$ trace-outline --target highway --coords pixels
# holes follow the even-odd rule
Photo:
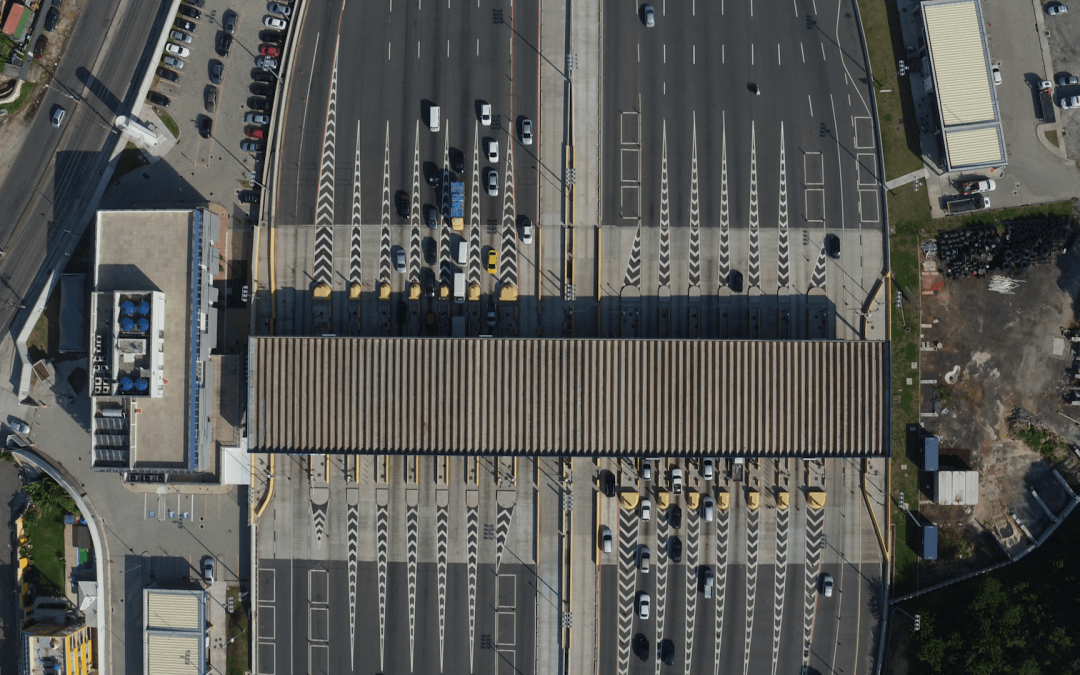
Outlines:
[[[68,238],[79,236],[91,218],[83,220],[119,134],[111,126],[115,117],[130,111],[146,68],[157,64],[156,46],[143,39],[132,40],[127,36],[152,34],[157,26],[170,18],[168,2],[133,3],[128,0],[105,0],[82,11],[49,90],[43,96],[40,108],[2,189],[6,197],[0,209],[0,247],[6,253],[0,261],[0,275],[6,288],[0,292],[0,326],[7,328],[39,272],[48,273],[55,264],[55,256]],[[66,108],[66,118],[60,129],[52,128],[49,115],[56,104]]]

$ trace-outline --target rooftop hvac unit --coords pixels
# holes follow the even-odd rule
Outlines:
[[[138,307],[137,310],[140,315],[147,315],[150,311],[150,304],[145,300],[143,300]]]
[[[135,306],[133,302],[129,300],[125,300],[121,305],[121,311],[122,315],[126,316],[130,316],[134,314],[135,310]]]
[[[144,317],[138,320],[137,324],[139,331],[145,332],[149,330],[150,326],[149,320]]]
[[[125,317],[120,320],[120,327],[121,331],[128,332],[134,331],[136,327],[135,322],[131,318]]]
[[[119,384],[122,391],[130,391],[134,387],[134,383],[130,378],[125,376],[120,380]]]
[[[135,383],[135,388],[141,392],[145,392],[148,388],[149,384],[147,378],[139,378]]]

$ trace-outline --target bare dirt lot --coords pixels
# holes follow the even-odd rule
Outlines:
[[[945,279],[941,274],[924,272],[922,282],[921,377],[922,427],[941,438],[941,469],[969,467],[979,472],[979,502],[973,507],[934,505],[931,473],[920,473],[920,509],[923,515],[942,527],[941,560],[934,576],[947,576],[959,571],[955,566],[980,567],[1009,547],[1014,554],[1028,545],[1005,514],[1012,511],[1035,538],[1047,531],[1072,497],[1052,471],[1053,467],[1071,480],[1078,468],[1077,457],[1066,444],[1080,445],[1080,426],[1063,415],[1080,420],[1080,406],[1071,406],[1065,397],[1072,382],[1073,352],[1062,330],[1077,323],[1077,299],[1080,294],[1080,250],[1074,242],[1070,251],[1054,254],[1047,264],[1034,265],[1019,275],[1007,277],[1018,282],[1011,295],[988,290],[989,278]],[[1042,455],[1016,436],[1026,433],[1030,439],[1045,442]],[[938,399],[939,416],[926,416],[934,411],[935,393]]]

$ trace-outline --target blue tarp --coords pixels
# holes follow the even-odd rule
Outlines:
[[[937,557],[938,541],[938,527],[934,525],[927,525],[922,527],[921,532],[920,555],[924,560],[935,560]]]
[[[931,436],[924,439],[923,450],[923,471],[937,471],[939,467],[939,459],[938,455],[939,445],[939,439],[935,436]]]

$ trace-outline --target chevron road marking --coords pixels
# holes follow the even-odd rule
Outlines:
[[[726,598],[726,585],[728,565],[729,510],[718,510],[716,515],[715,580],[714,596],[715,600],[715,622],[716,634],[714,646],[714,675],[720,675],[721,637],[723,633],[724,613]]]
[[[624,287],[640,288],[641,268],[641,240],[642,226],[641,221],[639,218],[624,279]]]
[[[786,585],[789,533],[790,507],[786,509],[776,509],[777,519],[775,538],[776,536],[775,583],[773,617],[773,640],[772,675],[777,675],[778,661],[782,631]]]
[[[467,556],[468,578],[469,626],[470,656],[469,673],[474,672],[476,613],[477,589],[477,566],[479,539],[478,514],[478,507],[470,506],[467,511]]]
[[[748,675],[749,669],[750,653],[756,596],[759,550],[759,509],[748,510],[747,519],[747,525],[746,604],[746,614],[744,644],[744,656],[743,675]]]
[[[781,121],[780,156],[780,181],[778,251],[778,286],[782,288],[787,287],[790,282],[790,244],[788,220],[788,199],[786,177],[786,155],[784,125]]]
[[[698,287],[700,283],[700,220],[698,154],[698,147],[696,125],[696,110],[693,116],[691,183],[690,208],[689,267],[688,278],[690,287]]]
[[[358,547],[359,527],[358,489],[350,487],[349,491],[354,495],[348,500],[347,521],[348,568],[350,635],[350,664],[355,669],[355,656],[354,652],[356,632],[356,607],[358,580]]]
[[[749,224],[749,242],[750,246],[748,266],[748,280],[749,286],[760,286],[761,280],[760,270],[759,230],[760,226],[759,217],[757,168],[756,147],[756,127],[752,121],[751,130],[751,186]]]
[[[438,601],[439,609],[438,621],[439,627],[440,672],[444,672],[444,662],[446,615],[447,567],[448,543],[448,506],[439,506],[437,510],[436,535],[437,545],[438,589],[439,597]]]
[[[499,282],[507,284],[518,287],[517,270],[517,246],[515,184],[513,159],[514,139],[512,135],[508,133],[506,147],[507,147],[502,221],[503,229],[501,247],[499,258]]]
[[[670,216],[668,168],[668,158],[666,132],[666,119],[663,124],[661,192],[661,206],[659,244],[659,254],[658,283],[660,287],[670,287]]]
[[[639,526],[637,515],[634,511],[619,507],[619,529],[618,536],[619,545],[618,614],[617,673],[628,674],[630,663],[636,581],[637,571],[635,561],[638,544]]]
[[[354,172],[351,229],[350,258],[350,283],[362,284],[361,217],[360,148],[360,124],[358,120],[357,125],[357,136],[354,163]]]
[[[515,506],[513,505],[508,506],[497,505],[496,527],[495,531],[496,537],[496,560],[495,571],[497,575],[501,565],[501,559],[504,551],[506,539],[508,535]]]
[[[665,612],[667,585],[668,559],[666,544],[668,540],[668,526],[665,518],[657,517],[656,565],[656,591],[657,597],[654,602],[654,606],[656,618],[656,632],[654,644],[658,647],[665,634]],[[660,658],[654,658],[654,675],[660,675],[661,665]]]
[[[376,514],[377,526],[377,556],[379,599],[380,654],[380,669],[385,668],[386,607],[387,601],[387,574],[388,552],[388,507],[384,505],[378,505]]]
[[[807,508],[805,512],[806,516],[806,557],[804,567],[804,605],[803,628],[803,671],[808,667],[813,636],[816,612],[817,592],[817,581],[820,571],[824,541],[825,509],[816,510]]]
[[[721,169],[721,205],[720,228],[718,259],[718,285],[722,287],[728,285],[728,277],[730,270],[730,213],[729,190],[726,141],[726,113],[725,115],[722,136]]]
[[[418,508],[414,505],[408,505],[406,512],[407,538],[407,565],[408,587],[409,622],[410,662],[410,671],[414,670],[415,639],[416,627],[416,600],[418,541]]]
[[[479,284],[481,276],[480,262],[480,248],[481,244],[479,190],[480,192],[480,170],[479,163],[480,159],[478,123],[474,122],[474,137],[473,158],[471,170],[470,211],[470,223],[471,227],[469,249],[468,278],[469,283]]]
[[[420,223],[421,219],[420,186],[421,179],[420,170],[419,135],[419,120],[417,120],[415,129],[414,152],[414,159],[410,213],[410,223],[411,229],[407,276],[411,282],[418,282],[421,253]]]
[[[818,250],[811,278],[811,286],[824,289],[827,283],[826,266],[827,259],[823,244]]]
[[[321,543],[325,533],[325,526],[327,518],[327,502],[319,504],[311,503],[311,512],[315,539],[317,543]]]
[[[696,617],[698,555],[700,548],[700,524],[698,511],[687,509],[687,524],[685,552],[686,556],[685,577],[685,588],[686,596],[684,640],[684,656],[683,663],[684,675],[690,675],[691,670]]]
[[[390,175],[389,152],[389,122],[387,122],[384,146],[384,165],[383,174],[381,231],[380,236],[380,249],[379,282],[389,284],[391,271],[391,263],[390,259],[391,253],[390,214],[391,207]]]
[[[335,49],[323,143],[316,213],[316,223],[313,277],[315,281],[330,284],[333,276],[333,245],[336,115],[338,55],[340,44],[340,36]]]
[[[450,222],[451,199],[450,195],[449,166],[449,125],[447,121],[444,139],[443,168],[442,179],[440,183],[440,217],[439,228],[440,234],[439,257],[440,280],[452,286],[452,271],[450,267],[453,257],[450,247],[452,229]]]

